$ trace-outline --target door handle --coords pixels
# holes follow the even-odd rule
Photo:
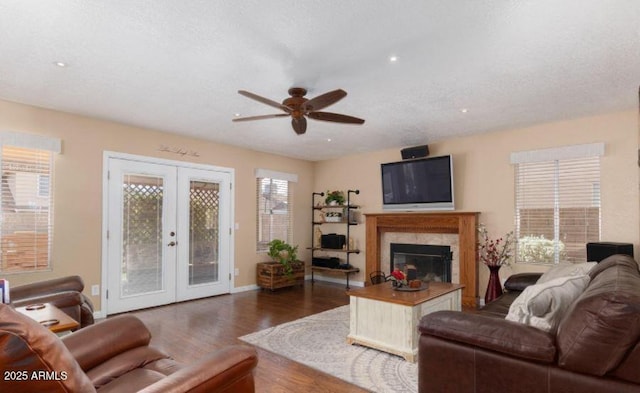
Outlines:
[[[172,240],[169,244],[168,242],[168,246],[176,246],[177,244],[177,242],[173,241]]]

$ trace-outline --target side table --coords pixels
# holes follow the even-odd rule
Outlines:
[[[31,304],[23,307],[16,307],[15,310],[28,317],[36,321],[46,327],[51,331],[55,333],[62,333],[70,331],[79,327],[79,323],[55,306],[49,303],[39,303],[35,304]]]

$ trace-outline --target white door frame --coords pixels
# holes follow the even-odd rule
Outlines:
[[[235,208],[235,201],[233,184],[235,183],[235,169],[231,168],[166,159],[109,151],[103,151],[102,197],[102,230],[101,253],[101,309],[97,314],[104,317],[108,316],[107,301],[108,277],[108,232],[109,202],[108,163],[112,158],[151,163],[214,171],[225,172],[230,175],[231,185],[229,203],[229,223],[232,227],[229,228],[229,264],[228,271],[233,273],[235,266],[235,261],[234,232],[233,228]],[[230,279],[230,293],[234,292],[234,281]]]

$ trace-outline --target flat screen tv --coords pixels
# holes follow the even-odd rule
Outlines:
[[[453,165],[453,161],[451,155],[407,160],[381,164],[383,203],[383,210],[403,210],[407,211],[420,210],[454,210]]]

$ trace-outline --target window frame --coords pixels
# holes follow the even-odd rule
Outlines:
[[[587,239],[586,242],[601,240],[602,223],[601,166],[600,157],[604,155],[604,143],[593,143],[593,144],[573,145],[556,148],[511,153],[511,162],[514,166],[514,211],[516,243],[515,263],[554,265],[569,260],[565,254],[563,259],[563,244],[560,238],[562,231],[561,223],[566,223],[565,219],[561,219],[561,211],[577,208],[582,209],[597,208],[598,231],[596,239]],[[553,213],[547,217],[548,222],[553,220],[553,239],[544,239],[545,244],[550,241],[553,248],[551,261],[543,260],[534,261],[522,259],[520,249],[523,245],[522,224],[523,219],[522,212],[522,204],[529,204],[533,201],[540,206],[545,206],[545,198],[547,204],[553,200],[552,207],[538,207],[537,209],[552,209]],[[588,204],[582,201],[573,207],[572,204],[580,194],[574,188],[577,183],[582,182],[589,183],[576,176],[588,174],[597,175],[597,188],[595,183],[591,183],[591,192]],[[521,171],[529,169],[529,174],[553,176],[550,182],[550,192],[537,188],[533,191],[530,183],[528,188],[523,184]],[[581,256],[576,257],[574,248],[571,262],[582,262]],[[577,167],[569,171],[560,168],[571,164]],[[542,219],[546,215],[540,214],[537,218],[534,212],[533,219]],[[589,211],[582,218],[589,222]],[[589,231],[585,230],[584,236],[589,237]],[[580,230],[570,234],[580,234]],[[574,240],[567,244],[577,244]],[[593,194],[598,191],[597,199]],[[539,235],[527,235],[534,238]],[[584,261],[586,261],[586,244]],[[543,255],[552,254],[546,251]],[[541,227],[537,232],[543,232]]]
[[[3,180],[0,195],[0,204],[4,207],[0,221],[0,252],[2,256],[0,263],[0,273],[4,275],[50,271],[52,267],[52,249],[54,228],[53,221],[54,214],[55,154],[61,153],[61,143],[60,139],[37,135],[2,131],[0,135],[0,169]],[[19,156],[21,153],[26,160],[35,162],[35,168],[28,170],[19,170],[17,163],[9,164],[5,155],[9,153]],[[24,253],[33,257],[33,264],[10,266],[10,254],[15,254]],[[16,222],[26,222],[30,228],[34,228],[32,237],[30,229],[26,234]],[[32,185],[21,181],[17,184],[19,178],[25,178],[26,174],[33,179]],[[17,216],[27,216],[27,221],[22,217],[13,221],[8,219],[10,212]],[[20,205],[24,197],[30,202],[26,205]],[[42,256],[46,254],[46,264],[41,263]],[[47,169],[41,173],[41,164]],[[48,182],[42,183],[45,176]],[[20,192],[26,195],[18,197]],[[15,183],[9,185],[11,179]],[[46,184],[46,191],[42,188]]]
[[[262,204],[261,198],[262,192],[261,188],[265,179],[269,179],[270,185],[275,181],[280,182],[286,182],[287,186],[287,193],[285,201],[287,208],[283,210],[270,209],[269,215],[286,216],[286,239],[280,239],[289,243],[293,243],[293,211],[294,185],[297,181],[297,175],[281,172],[273,171],[265,169],[256,169],[255,175],[256,179],[256,241],[255,245],[257,253],[266,253],[268,250],[268,242],[277,238],[270,234],[267,242],[261,234],[262,217],[265,213],[265,209],[260,208]]]

